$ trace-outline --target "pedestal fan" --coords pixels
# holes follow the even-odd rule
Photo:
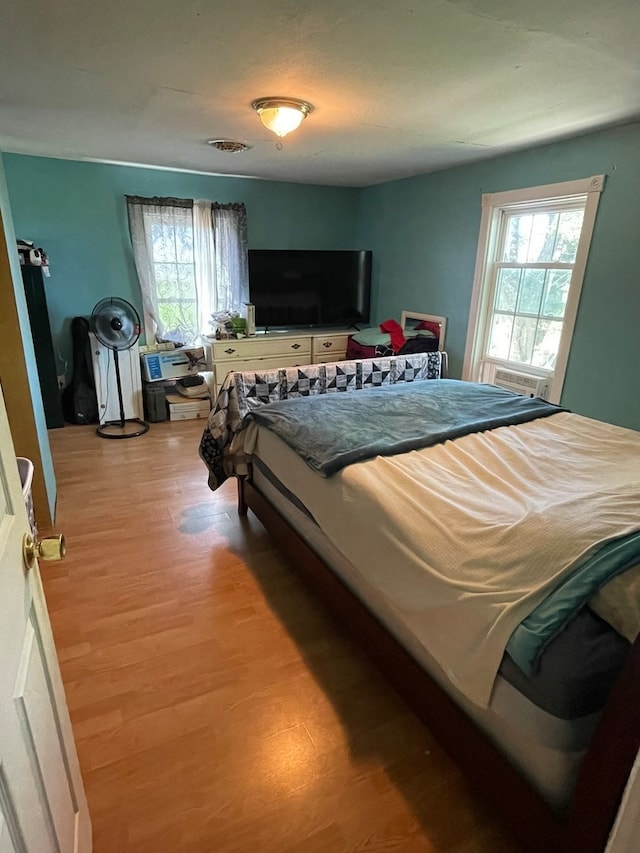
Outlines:
[[[96,433],[103,438],[127,438],[139,436],[147,432],[149,428],[148,423],[138,418],[125,419],[118,353],[133,346],[139,338],[141,328],[139,315],[134,307],[127,301],[119,297],[108,297],[98,302],[94,308],[90,320],[90,328],[100,343],[112,351],[117,388],[120,420],[106,422],[98,427]]]

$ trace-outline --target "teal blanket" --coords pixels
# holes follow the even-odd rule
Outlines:
[[[307,464],[322,476],[330,476],[350,464],[378,456],[388,456],[426,447],[472,433],[522,423],[557,413],[564,410],[539,398],[524,397],[492,385],[473,383],[456,380],[441,379],[386,386],[361,391],[356,394],[337,394],[280,401],[258,407],[246,416],[244,425],[253,420],[272,431],[301,456]]]
[[[506,647],[507,652],[523,671],[529,674],[534,672],[546,647],[572,619],[579,610],[598,589],[618,574],[640,563],[640,532],[635,532],[606,543],[594,553],[581,561],[556,589],[534,610],[521,622],[513,632]]]

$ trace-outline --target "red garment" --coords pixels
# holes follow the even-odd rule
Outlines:
[[[376,346],[362,345],[353,340],[352,336],[349,336],[347,345],[346,360],[365,359],[374,358],[376,355]]]
[[[415,327],[416,331],[422,330],[426,330],[431,331],[438,341],[441,330],[441,324],[436,321],[426,321],[422,320]]]
[[[390,319],[380,324],[381,331],[389,333],[391,338],[391,347],[395,353],[405,344],[406,340],[402,328],[398,322],[394,319]]]

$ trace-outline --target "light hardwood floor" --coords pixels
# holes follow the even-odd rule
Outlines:
[[[116,441],[98,438],[92,428],[72,426],[49,432],[58,484],[57,530],[67,535],[68,557],[63,564],[40,564],[93,823],[95,853],[340,853],[377,850],[509,853],[518,849],[493,816],[484,810],[455,766],[379,674],[290,570],[256,517],[240,520],[236,514],[234,481],[212,494],[206,484],[206,470],[197,453],[203,421],[153,424],[145,437]]]

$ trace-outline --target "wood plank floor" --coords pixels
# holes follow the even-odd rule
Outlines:
[[[256,518],[237,518],[234,481],[212,494],[206,484],[206,470],[197,453],[202,420],[153,424],[148,435],[124,441],[98,439],[93,428],[72,426],[49,432],[58,484],[57,529],[67,537],[68,556],[64,563],[40,565],[93,823],[95,853],[339,853],[380,850],[467,853],[510,853],[518,849],[497,821],[479,803],[458,770],[384,680],[286,565]]]

